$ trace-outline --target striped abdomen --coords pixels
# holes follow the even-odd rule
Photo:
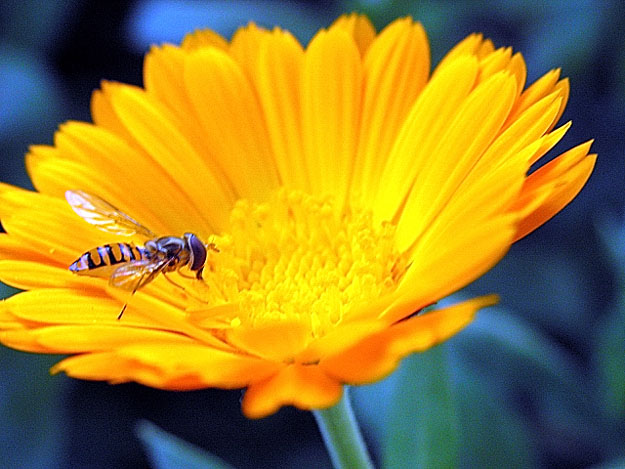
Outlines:
[[[128,243],[115,243],[103,245],[90,250],[81,255],[68,269],[77,274],[93,276],[108,276],[117,268],[122,264],[141,259],[145,257],[145,250]]]

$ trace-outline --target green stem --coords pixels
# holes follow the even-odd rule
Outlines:
[[[326,409],[313,411],[316,420],[335,469],[375,469],[367,450],[352,409],[347,387],[345,387],[342,399],[333,407]]]

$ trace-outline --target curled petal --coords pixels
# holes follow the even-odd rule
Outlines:
[[[497,297],[493,295],[474,299],[443,309],[426,313],[399,322],[350,348],[320,362],[319,367],[327,374],[342,382],[353,384],[360,384],[376,381],[391,373],[397,366],[402,358],[411,353],[424,351],[456,334],[470,323],[478,309],[491,305],[497,301]]]
[[[341,382],[329,377],[320,367],[295,364],[286,366],[269,379],[251,384],[246,391],[242,403],[242,409],[245,415],[250,418],[261,418],[276,412],[281,406],[290,405],[306,410],[325,408],[330,407],[340,400],[342,393],[342,387]]]

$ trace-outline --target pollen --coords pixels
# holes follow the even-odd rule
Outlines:
[[[231,318],[230,326],[259,327],[282,321],[296,322],[307,326],[313,337],[321,336],[339,323],[352,312],[355,306],[362,305],[394,290],[404,270],[403,258],[395,247],[395,226],[389,223],[374,225],[372,213],[367,210],[338,211],[331,198],[316,198],[301,192],[281,189],[266,203],[252,203],[243,199],[237,202],[230,216],[230,234],[215,238],[220,250],[210,271],[204,278],[212,292],[209,303],[234,303],[239,305],[237,315]]]

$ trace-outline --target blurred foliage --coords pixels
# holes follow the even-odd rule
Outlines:
[[[356,389],[357,408],[361,417],[373,431],[376,441],[381,441],[382,467],[392,468],[411,467],[429,468],[452,467],[453,460],[462,468],[488,467],[568,467],[574,461],[583,467],[593,462],[601,451],[609,452],[611,445],[623,444],[616,438],[610,437],[604,424],[605,410],[595,396],[595,384],[590,380],[581,381],[582,373],[572,356],[535,328],[501,307],[493,307],[480,313],[474,323],[452,340],[424,353],[415,355],[403,361],[398,371],[381,383]],[[380,395],[387,402],[383,410],[369,411],[379,405]]]
[[[60,430],[63,421],[61,408],[62,400],[61,396],[63,380],[50,380],[48,370],[55,361],[54,357],[27,354],[3,348],[0,351],[0,371],[2,378],[0,386],[0,456],[0,467],[15,468],[35,468],[44,467],[52,469],[63,467],[61,455],[65,435]]]
[[[148,421],[141,421],[137,427],[137,435],[144,444],[152,466],[155,469],[181,468],[190,469],[231,469],[233,468],[221,460],[182,440],[164,431]]]
[[[151,43],[178,42],[186,31],[207,26],[229,37],[236,27],[252,21],[267,27],[278,25],[291,30],[304,42],[343,12],[358,11],[369,14],[378,30],[398,16],[411,15],[423,23],[431,41],[433,63],[467,34],[479,30],[501,47],[510,45],[527,59],[529,83],[553,67],[571,79],[571,97],[563,120],[574,119],[574,125],[554,153],[595,137],[593,148],[600,156],[588,186],[568,208],[535,233],[517,243],[498,266],[462,293],[468,295],[495,292],[501,294],[501,305],[482,312],[468,329],[438,348],[406,359],[395,373],[380,383],[353,389],[354,405],[376,460],[384,467],[411,467],[417,457],[420,467],[440,467],[457,460],[461,467],[585,467],[608,468],[625,467],[625,148],[623,137],[625,121],[625,6],[619,0],[535,1],[346,0],[342,1],[207,1],[143,0],[114,4],[92,0],[46,2],[9,0],[0,3],[0,132],[2,180],[29,187],[22,160],[29,144],[51,143],[55,128],[66,119],[88,120],[90,92],[105,78],[141,85],[142,56]],[[117,467],[168,467],[176,457],[189,467],[211,467],[205,449],[237,468],[325,468],[330,464],[311,415],[288,408],[262,421],[249,421],[240,415],[240,391],[163,392],[134,385],[112,386],[49,376],[47,369],[57,359],[0,349],[0,467]],[[16,290],[5,288],[0,293],[6,297]]]
[[[594,358],[598,369],[602,402],[610,420],[622,426],[625,419],[625,219],[618,225],[614,219],[605,222],[600,228],[601,238],[605,248],[613,263],[620,288],[616,300],[597,327],[593,343]]]
[[[446,347],[438,346],[426,353],[405,360],[394,384],[389,411],[382,430],[382,466],[388,468],[420,468],[453,467],[458,465],[459,434],[458,409],[451,388],[451,376],[446,355]]]

